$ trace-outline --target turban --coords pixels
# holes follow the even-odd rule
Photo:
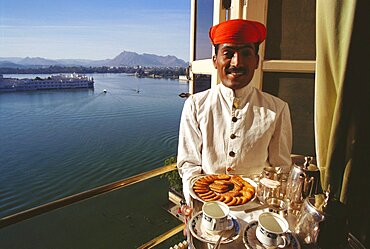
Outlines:
[[[232,43],[237,44],[252,43],[256,43],[260,44],[265,40],[266,36],[266,29],[264,25],[259,22],[241,19],[235,19],[222,22],[210,28],[209,32],[209,36],[213,45],[217,44]]]

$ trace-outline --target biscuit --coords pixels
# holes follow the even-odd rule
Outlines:
[[[237,202],[237,201],[236,197],[232,197],[231,201],[227,202],[224,203],[227,204],[229,206],[234,206]]]
[[[224,174],[217,175],[217,178],[223,180],[229,180],[230,179],[230,175],[225,174]]]
[[[203,199],[206,201],[211,201],[214,197],[218,196],[214,193],[211,194],[203,197]]]
[[[234,176],[231,178],[231,182],[235,184],[233,185],[236,185],[242,188],[244,186],[243,182],[244,180],[240,178]]]
[[[213,183],[209,185],[209,188],[212,189],[222,190],[229,189],[228,185],[219,184],[215,183]]]
[[[209,189],[194,189],[194,192],[198,194],[203,193],[209,192]]]
[[[197,195],[201,197],[201,198],[205,197],[214,193],[214,192],[210,190],[204,193],[200,193]]]
[[[224,198],[223,202],[226,204],[232,200],[233,198],[233,197],[228,195],[224,195],[223,194]]]
[[[194,186],[207,186],[210,185],[206,182],[201,180],[197,180],[194,184]]]

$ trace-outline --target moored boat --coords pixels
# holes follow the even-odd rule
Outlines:
[[[27,78],[21,78],[23,79],[15,78],[6,78],[0,75],[0,92],[27,91],[39,90],[62,89],[92,88],[94,87],[94,79],[81,74],[72,73],[74,74],[65,75],[63,74],[58,75],[54,75],[44,78],[37,77],[33,79]]]

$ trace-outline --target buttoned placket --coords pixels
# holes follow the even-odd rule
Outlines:
[[[237,151],[236,144],[237,137],[235,133],[235,124],[238,120],[236,116],[236,111],[239,106],[239,102],[238,99],[233,96],[231,96],[231,106],[232,104],[231,111],[231,117],[229,121],[230,123],[230,127],[228,141],[228,146],[227,163],[226,172],[229,173],[233,173],[231,172],[235,170],[235,159],[237,155]]]

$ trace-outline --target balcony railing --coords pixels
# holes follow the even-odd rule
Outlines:
[[[176,169],[176,163],[165,166],[146,172],[112,183],[70,196],[33,208],[5,217],[0,219],[0,229],[4,229],[11,225],[17,224],[32,218],[43,215],[49,213],[54,210],[59,209],[63,210],[63,208],[71,205],[80,203],[84,200],[101,195],[105,193],[116,191],[125,187],[139,183],[153,178],[171,171]],[[152,236],[156,238],[154,238],[140,247],[138,248],[151,248],[159,244],[183,230],[185,224],[181,224],[173,228],[158,236]]]

